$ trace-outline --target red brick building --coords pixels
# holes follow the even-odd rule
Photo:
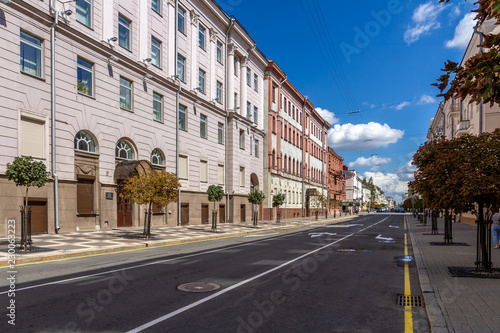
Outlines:
[[[345,200],[345,180],[342,172],[343,168],[343,163],[344,159],[336,153],[333,149],[329,147],[328,150],[328,194],[330,198],[330,214],[334,214],[334,211],[339,212],[341,211],[341,202]]]

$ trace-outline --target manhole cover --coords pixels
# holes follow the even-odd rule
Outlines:
[[[424,304],[422,296],[403,295],[399,295],[398,298],[398,305],[404,306],[419,307],[423,307]]]
[[[220,285],[214,284],[216,283],[200,282],[194,282],[192,283],[188,283],[180,285],[177,288],[178,290],[188,292],[208,292],[216,290],[220,288]]]

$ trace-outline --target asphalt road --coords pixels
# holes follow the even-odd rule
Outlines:
[[[18,266],[16,297],[16,331],[29,332],[131,332],[135,331],[158,332],[404,332],[409,325],[405,318],[405,308],[397,304],[398,296],[405,293],[404,262],[394,259],[405,255],[403,215],[372,214],[338,224],[327,224],[271,233],[151,249],[32,265]],[[185,292],[176,289],[179,285],[192,282],[204,282],[219,285],[220,289],[208,292]],[[430,332],[424,308],[412,307],[414,332]],[[409,278],[412,295],[421,295],[414,264],[409,262]],[[7,282],[0,282],[0,297],[6,301]],[[12,330],[5,318],[0,326]],[[410,243],[408,253],[412,256]]]

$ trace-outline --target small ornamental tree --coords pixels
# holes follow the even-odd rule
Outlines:
[[[152,205],[154,204],[160,207],[166,206],[172,202],[177,202],[178,198],[178,189],[181,185],[176,177],[174,173],[168,173],[162,170],[160,171],[153,170],[144,176],[135,175],[127,179],[124,184],[123,191],[120,195],[124,198],[130,200],[131,203],[135,203],[141,205],[148,205],[147,218],[144,225],[144,235],[148,240],[150,237],[151,220],[152,210]]]
[[[247,195],[248,201],[254,205],[260,205],[260,204],[265,197],[264,193],[261,191],[253,191]],[[252,210],[252,214],[253,222],[254,226],[257,226],[257,212],[254,211],[254,209]]]
[[[215,208],[216,202],[219,202],[224,196],[224,191],[221,186],[212,185],[211,184],[207,190],[208,199],[209,201],[214,203],[213,211],[212,216],[212,231],[216,232],[217,228],[217,212]]]
[[[318,207],[322,207],[320,208],[325,209],[327,207],[328,203],[328,197],[323,194],[319,194],[317,197]],[[325,216],[327,219],[327,209],[325,212]]]
[[[34,161],[31,156],[26,156],[22,157],[16,157],[11,165],[9,162],[7,165],[6,175],[7,179],[11,180],[18,186],[26,186],[25,202],[21,214],[22,218],[21,225],[21,241],[20,248],[23,250],[29,250],[31,247],[31,216],[28,211],[29,191],[29,187],[42,187],[49,182],[49,174],[46,170],[46,167],[44,163],[40,161]]]
[[[284,204],[285,199],[285,195],[283,194],[276,194],[275,196],[274,194],[272,201],[273,207],[277,207],[278,212],[277,213],[277,218],[276,222],[279,223],[280,223],[280,206]]]

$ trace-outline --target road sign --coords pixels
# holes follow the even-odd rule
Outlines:
[[[271,191],[271,196],[275,195],[274,194],[274,191],[272,189]]]

